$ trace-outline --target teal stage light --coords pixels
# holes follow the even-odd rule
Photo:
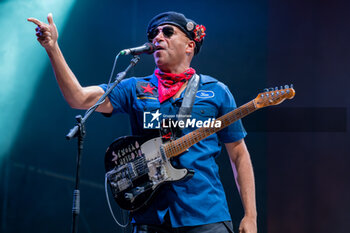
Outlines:
[[[0,36],[0,161],[9,154],[19,132],[27,109],[31,102],[32,98],[43,72],[48,64],[49,60],[45,51],[36,40],[35,31],[36,25],[30,22],[27,22],[27,18],[34,17],[46,23],[47,23],[46,17],[50,11],[53,13],[55,23],[58,27],[61,38],[64,26],[76,1],[77,0],[30,0],[26,1],[20,0],[12,0],[8,1],[0,2],[0,27],[1,31]]]

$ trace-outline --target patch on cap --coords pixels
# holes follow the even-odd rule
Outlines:
[[[192,31],[194,28],[194,23],[192,22],[188,22],[186,26],[186,28],[188,31]]]

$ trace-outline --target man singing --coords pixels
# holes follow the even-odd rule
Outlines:
[[[225,194],[219,176],[215,157],[221,153],[221,143],[224,143],[230,158],[237,185],[239,190],[245,214],[239,226],[239,233],[257,233],[254,176],[250,156],[244,141],[246,134],[240,120],[216,133],[211,135],[194,145],[181,155],[173,159],[172,163],[176,166],[193,169],[195,173],[191,179],[172,183],[163,186],[156,199],[146,208],[132,213],[134,233],[186,232],[191,233],[221,233],[232,232],[232,225]],[[143,127],[143,112],[157,110],[164,115],[177,114],[184,98],[184,94],[190,80],[197,72],[190,66],[192,58],[199,53],[205,36],[205,27],[179,13],[173,12],[165,12],[154,17],[149,23],[147,30],[148,40],[154,44],[157,50],[153,54],[156,66],[154,73],[146,77],[125,79],[112,91],[103,104],[98,107],[98,111],[106,114],[125,113],[129,114],[132,125],[132,135],[148,135],[150,131]],[[37,25],[36,32],[37,40],[45,48],[50,60],[59,86],[64,97],[72,108],[87,109],[94,105],[106,90],[107,85],[82,87],[66,62],[58,45],[58,32],[51,13],[47,17],[48,25],[32,17],[27,20]],[[227,113],[236,107],[235,101],[227,86],[212,77],[201,74],[191,114],[198,120],[205,120],[219,117]],[[189,127],[180,131],[183,135],[193,131],[196,127]]]

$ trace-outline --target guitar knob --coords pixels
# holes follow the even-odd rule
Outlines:
[[[145,190],[144,187],[136,187],[136,191],[139,193],[145,192],[143,191]]]
[[[130,200],[135,196],[131,193],[125,193],[124,195],[125,199]]]

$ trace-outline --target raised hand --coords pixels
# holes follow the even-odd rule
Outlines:
[[[37,39],[42,46],[47,50],[53,48],[57,43],[58,36],[58,32],[55,24],[54,23],[52,13],[49,13],[47,17],[48,22],[49,24],[42,22],[35,18],[28,18],[27,21],[32,22],[37,25],[36,30],[35,28],[36,32]]]

